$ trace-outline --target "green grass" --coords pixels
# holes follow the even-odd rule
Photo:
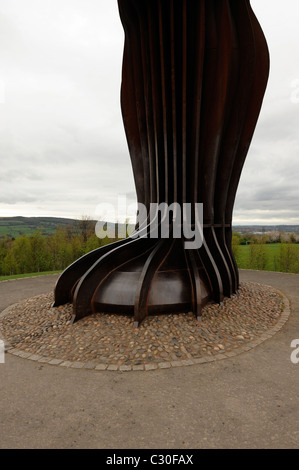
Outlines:
[[[267,263],[266,261],[265,271],[278,271],[279,269],[280,252],[281,248],[281,244],[278,243],[274,244],[268,244],[264,245]],[[250,262],[250,245],[241,245],[236,249],[238,250],[237,259],[238,267],[241,269],[251,269]],[[295,244],[291,246],[294,246],[297,252],[299,257],[299,244]]]
[[[30,273],[24,274],[20,274],[8,276],[0,276],[0,282],[10,280],[23,278],[41,276],[46,275],[57,274],[58,274],[62,271],[50,271],[46,272]]]
[[[267,261],[266,270],[270,270],[271,271],[275,270],[275,257],[279,257],[280,253],[280,244],[267,244],[269,245],[265,245],[265,247],[267,255]],[[245,269],[249,267],[250,261],[250,246],[248,245],[241,245],[239,248],[238,260],[240,268]]]

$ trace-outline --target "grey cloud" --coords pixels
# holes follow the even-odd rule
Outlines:
[[[1,172],[0,177],[0,182],[2,186],[4,182],[5,183],[17,183],[21,181],[28,181],[32,182],[39,181],[45,177],[43,176],[42,176],[36,172],[29,170],[18,171],[11,169],[12,170],[7,170],[3,172]]]

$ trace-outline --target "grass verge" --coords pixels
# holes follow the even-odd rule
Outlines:
[[[0,282],[4,281],[17,279],[24,278],[40,276],[46,275],[57,274],[61,273],[61,271],[49,271],[47,272],[30,273],[24,274],[20,274],[8,276],[0,276]]]

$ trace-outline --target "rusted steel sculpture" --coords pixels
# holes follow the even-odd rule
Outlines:
[[[192,311],[200,319],[202,307],[209,301],[220,302],[237,291],[239,285],[238,270],[231,247],[233,206],[241,173],[260,112],[269,74],[269,56],[265,38],[248,0],[117,0],[125,34],[121,99],[123,118],[135,180],[138,201],[149,209],[151,203],[189,203],[193,206],[199,202],[203,203],[203,246],[199,249],[185,250],[183,239],[128,238],[92,251],[75,262],[62,273],[55,288],[55,306],[73,301],[75,321],[94,312],[132,314],[137,325],[149,314],[184,312]],[[146,220],[138,226],[139,233],[150,233],[152,221]]]

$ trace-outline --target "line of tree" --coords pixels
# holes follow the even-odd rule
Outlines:
[[[58,228],[54,235],[44,236],[41,230],[36,231],[29,235],[25,234],[15,239],[4,238],[0,239],[0,275],[11,275],[29,273],[35,273],[49,271],[61,271],[74,261],[85,254],[101,246],[114,241],[110,239],[100,239],[95,235],[94,224],[87,218],[82,218],[75,227],[67,228],[62,227]]]
[[[54,235],[43,236],[41,230],[36,231],[29,235],[23,235],[15,239],[5,238],[0,239],[0,275],[10,275],[51,271],[61,271],[74,261],[85,254],[101,246],[116,240],[112,239],[100,239],[95,235],[94,224],[88,217],[84,217],[73,227],[59,227]],[[283,272],[299,273],[299,248],[295,243],[295,239],[291,236],[284,236],[278,250],[274,256],[268,248],[269,240],[268,235],[251,237],[247,249],[247,257],[245,261],[242,254],[244,242],[244,236],[238,233],[234,233],[232,243],[236,260],[240,268],[263,270],[267,269],[271,261],[272,270]]]
[[[299,233],[290,233],[274,230],[269,232],[259,233],[243,233],[235,232],[233,233],[234,243],[235,244],[245,245],[261,243],[264,244],[277,244],[286,243],[299,244]]]

